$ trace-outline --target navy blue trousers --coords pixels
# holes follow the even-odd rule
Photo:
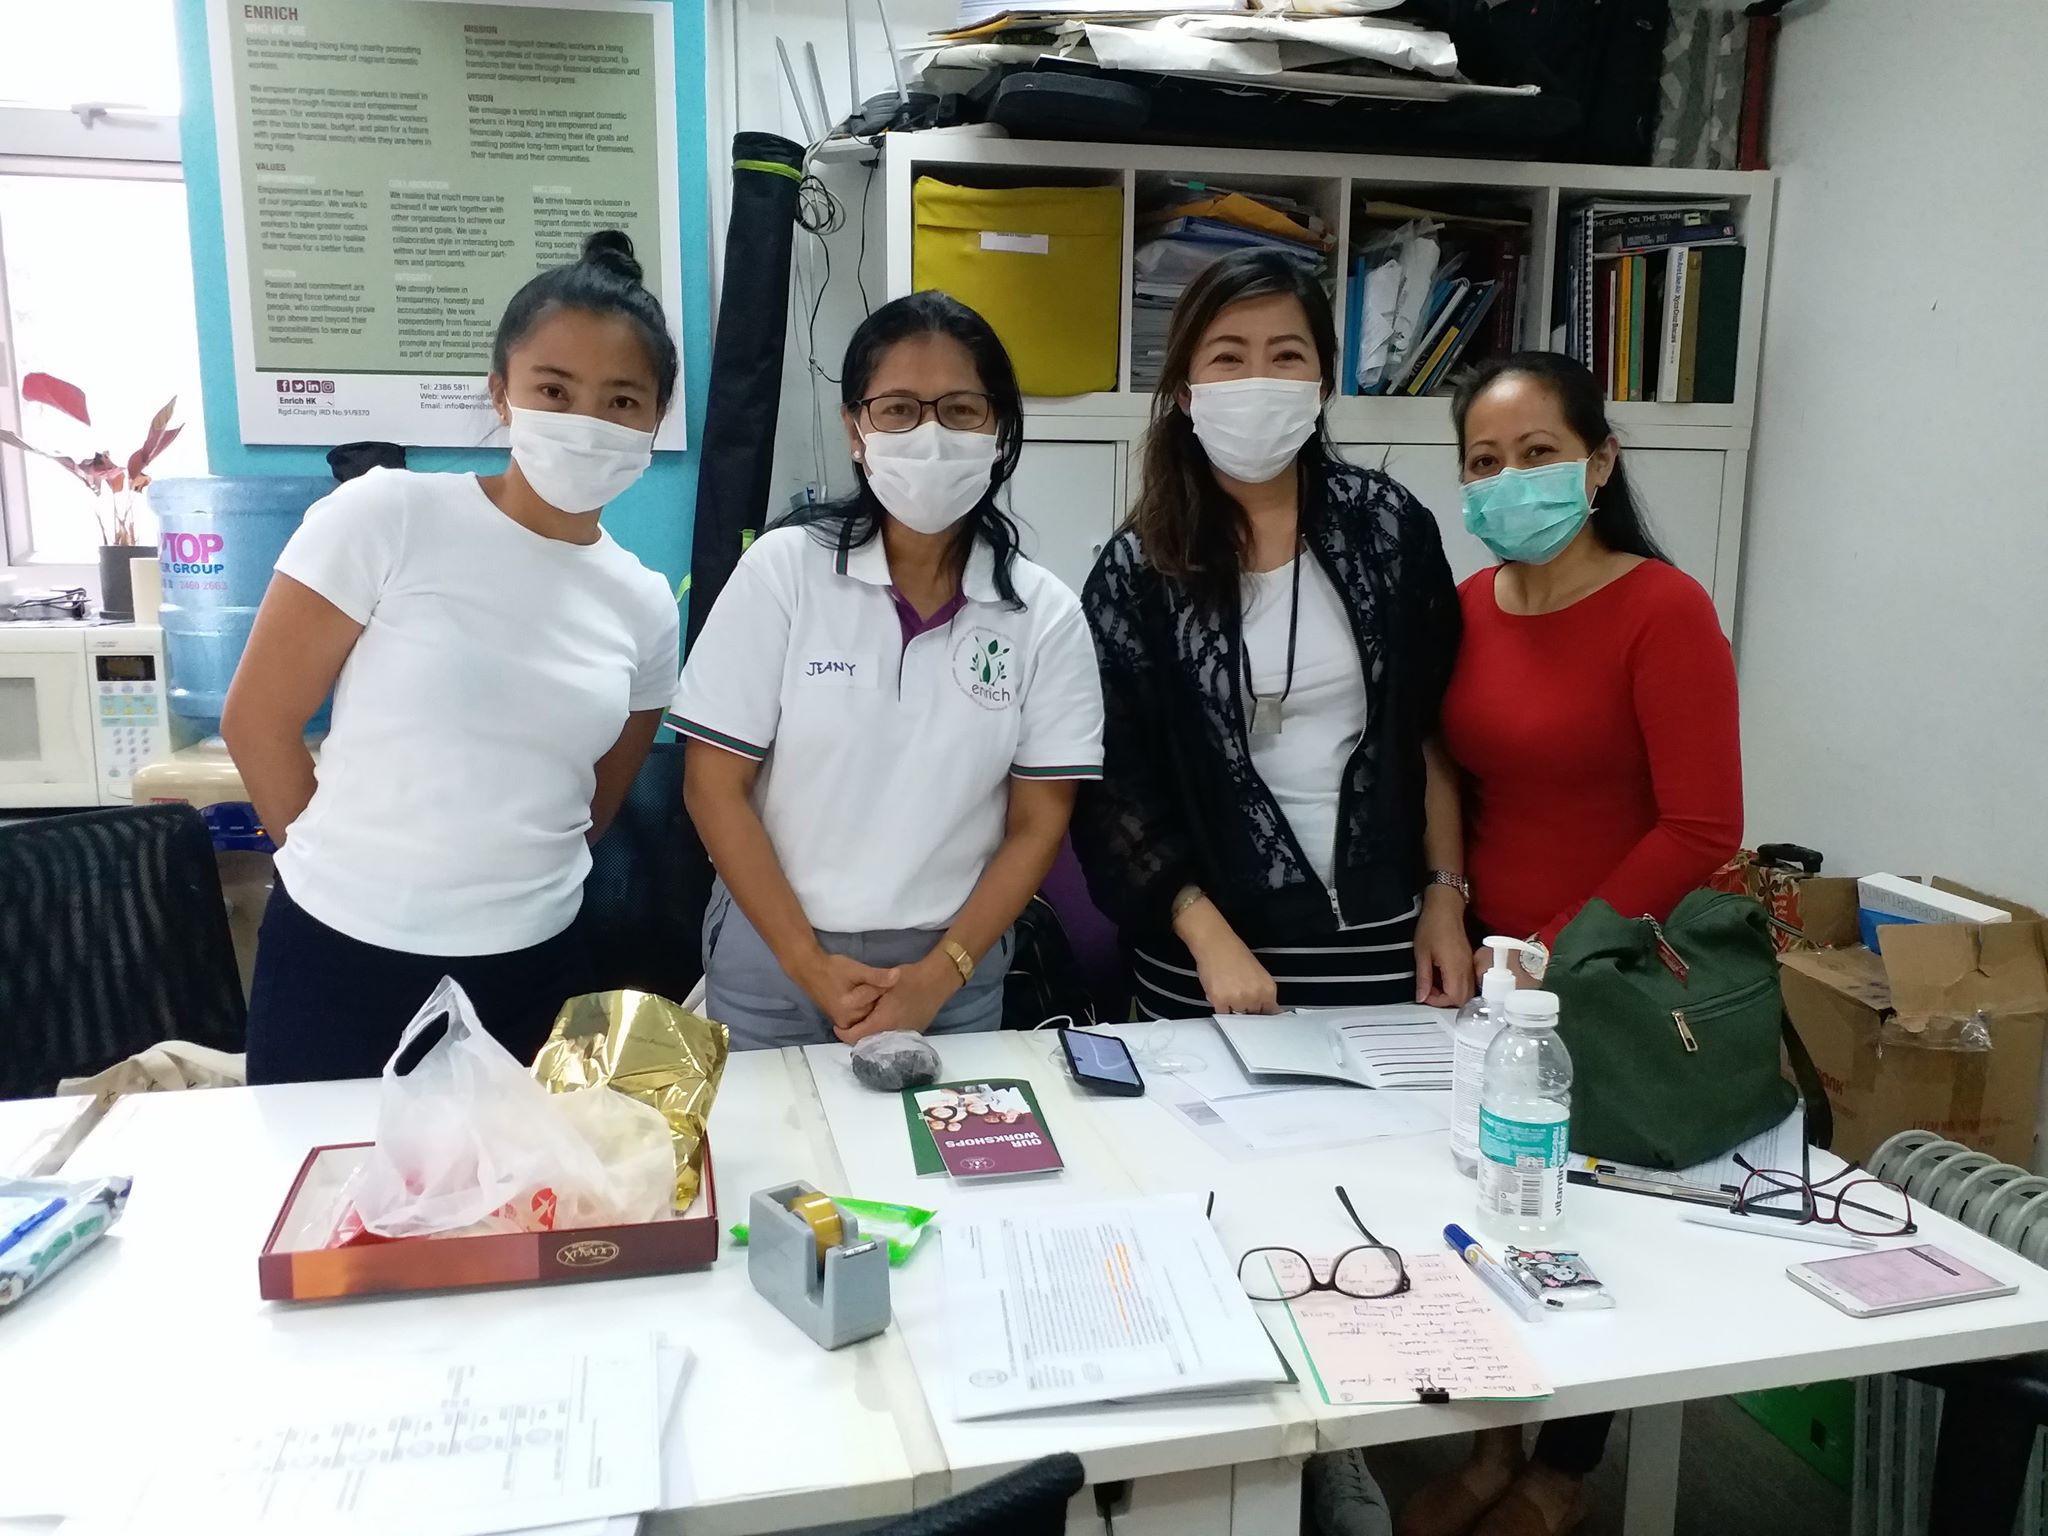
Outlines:
[[[378,1076],[406,1027],[443,976],[451,976],[466,990],[484,1027],[523,1063],[530,1063],[547,1036],[563,1001],[590,990],[590,955],[577,925],[528,949],[481,957],[418,955],[363,943],[324,925],[298,906],[278,880],[262,920],[248,1016],[248,1074],[252,1085]]]

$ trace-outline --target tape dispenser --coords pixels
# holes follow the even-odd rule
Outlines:
[[[796,1183],[755,1192],[751,1197],[748,1248],[748,1276],[756,1289],[824,1349],[835,1349],[882,1332],[891,1319],[887,1244],[861,1238],[858,1222],[809,1184]]]

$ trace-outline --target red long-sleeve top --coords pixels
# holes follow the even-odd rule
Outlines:
[[[1507,615],[1494,600],[1494,570],[1481,571],[1460,586],[1465,635],[1442,711],[1445,745],[1466,774],[1466,850],[1475,912],[1487,931],[1519,937],[1534,933],[1550,944],[1589,899],[1600,896],[1622,915],[1668,918],[1674,906],[1738,849],[1743,821],[1737,692],[1732,654],[1706,591],[1676,568],[1652,559],[1564,610],[1537,616]]]

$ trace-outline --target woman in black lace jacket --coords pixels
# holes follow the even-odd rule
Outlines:
[[[1173,319],[1134,511],[1093,571],[1083,597],[1101,665],[1107,715],[1103,782],[1083,788],[1072,831],[1095,900],[1119,926],[1141,1010],[1160,1018],[1421,1000],[1454,1005],[1471,993],[1457,781],[1434,740],[1439,704],[1459,645],[1459,607],[1434,519],[1387,475],[1339,461],[1322,431],[1321,408],[1334,386],[1336,343],[1329,303],[1313,274],[1277,251],[1244,251],[1217,262],[1186,290]]]

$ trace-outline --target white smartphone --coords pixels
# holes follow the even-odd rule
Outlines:
[[[1882,1249],[1790,1265],[1786,1274],[1795,1282],[1851,1316],[1874,1317],[1973,1300],[2015,1294],[2017,1285],[2002,1282],[1931,1244]]]

